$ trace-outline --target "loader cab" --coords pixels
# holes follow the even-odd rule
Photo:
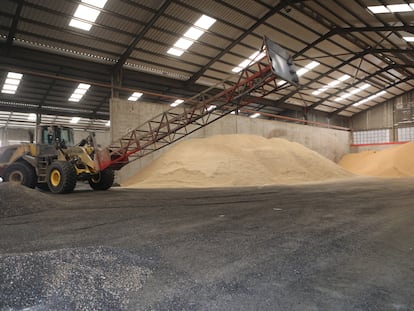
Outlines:
[[[73,129],[69,127],[52,125],[42,125],[39,129],[39,144],[53,145],[57,146],[63,149],[74,146],[74,140]]]

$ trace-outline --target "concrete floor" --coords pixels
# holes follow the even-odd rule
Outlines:
[[[0,310],[18,309],[37,310],[53,309],[66,310],[296,310],[414,310],[414,179],[390,180],[360,179],[361,180],[314,185],[253,188],[197,190],[152,190],[114,189],[100,193],[79,189],[71,195],[47,195],[59,200],[59,206],[32,214],[0,219]]]

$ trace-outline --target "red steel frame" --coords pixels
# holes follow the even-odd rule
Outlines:
[[[259,94],[263,97],[271,93],[278,87],[276,81],[277,75],[273,72],[269,57],[267,54],[265,57],[242,70],[237,82],[223,81],[223,91],[211,97],[199,100],[196,99],[207,95],[207,90],[188,100],[178,107],[172,108],[156,116],[113,142],[106,148],[97,152],[97,160],[100,171],[106,168],[118,170],[131,161],[141,158],[178,140],[240,108],[256,100],[244,98],[254,92]]]

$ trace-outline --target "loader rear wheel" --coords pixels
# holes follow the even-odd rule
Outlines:
[[[101,171],[97,174],[92,176],[89,180],[89,183],[93,190],[106,190],[110,188],[113,184],[114,180],[114,171],[111,169],[107,168],[107,169]]]
[[[29,164],[25,162],[16,162],[7,167],[5,171],[4,178],[5,181],[10,183],[22,185],[33,189],[36,185],[36,181],[37,177],[34,168]]]
[[[60,161],[55,161],[48,167],[47,174],[47,183],[49,188],[52,193],[60,194],[65,193],[69,193],[73,191],[76,185],[77,178],[76,171],[74,167],[70,162]]]

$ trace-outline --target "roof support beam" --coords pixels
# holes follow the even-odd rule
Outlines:
[[[407,77],[383,88],[383,90],[386,90],[394,87],[398,85],[399,84],[407,82],[414,79],[414,77],[412,76],[408,77]],[[331,113],[330,112],[330,116],[336,115],[345,110],[349,107],[350,107],[354,104],[349,104],[347,105],[342,107]],[[364,111],[366,111],[365,109]]]
[[[381,49],[367,49],[356,54],[349,59],[345,61],[337,66],[332,68],[324,74],[326,76],[335,71],[339,69],[346,64],[363,57],[368,54],[383,53],[412,53],[412,51],[408,50]],[[277,106],[283,103],[299,91],[308,87],[317,80],[310,80],[309,82],[296,88],[289,93],[283,96],[283,97],[276,101],[275,105]],[[314,103],[306,108],[311,109],[323,103],[326,99]],[[390,65],[388,68],[390,67],[395,68],[404,68],[404,66]],[[367,79],[362,79],[357,82],[365,81]],[[370,76],[371,79],[374,75]],[[319,79],[320,77],[316,78]]]
[[[128,46],[128,47],[118,60],[114,68],[114,73],[121,70],[123,65],[124,65],[129,57],[132,53],[139,41],[141,41],[150,28],[152,28],[157,21],[164,13],[169,6],[171,4],[172,0],[165,0],[161,7],[157,10],[157,13],[152,16],[151,20],[147,23],[146,23],[144,28],[131,42]]]
[[[320,43],[335,35],[340,34],[344,34],[354,32],[369,32],[392,31],[405,31],[409,32],[414,33],[414,26],[380,26],[376,27],[360,27],[340,28],[336,28],[331,30],[316,40],[300,51],[295,54],[294,57],[295,58],[304,54],[304,53],[318,45]]]
[[[6,45],[5,54],[8,56],[10,53],[13,42],[16,32],[18,23],[21,13],[24,2],[24,0],[19,0],[17,4],[17,6],[13,19],[7,38]]]
[[[396,82],[391,85],[390,85],[383,89],[385,90],[390,89],[390,88],[395,87],[399,84],[407,82],[414,79],[414,77],[407,77],[403,79]],[[353,115],[352,117],[356,116],[356,115],[366,111],[370,110],[376,106],[372,106],[367,109],[362,110],[354,114]],[[393,100],[393,99],[398,97],[402,95],[402,94],[398,95],[393,97],[393,98],[387,100]]]
[[[285,7],[289,5],[301,1],[293,0],[282,0],[274,8],[270,10],[263,16],[259,19],[248,29],[241,35],[236,39],[229,45],[213,58],[201,69],[192,76],[187,82],[188,85],[194,84],[207,70],[208,68],[230,51],[234,47],[239,44],[242,40],[252,33],[255,29],[262,25],[266,20],[278,12]]]

